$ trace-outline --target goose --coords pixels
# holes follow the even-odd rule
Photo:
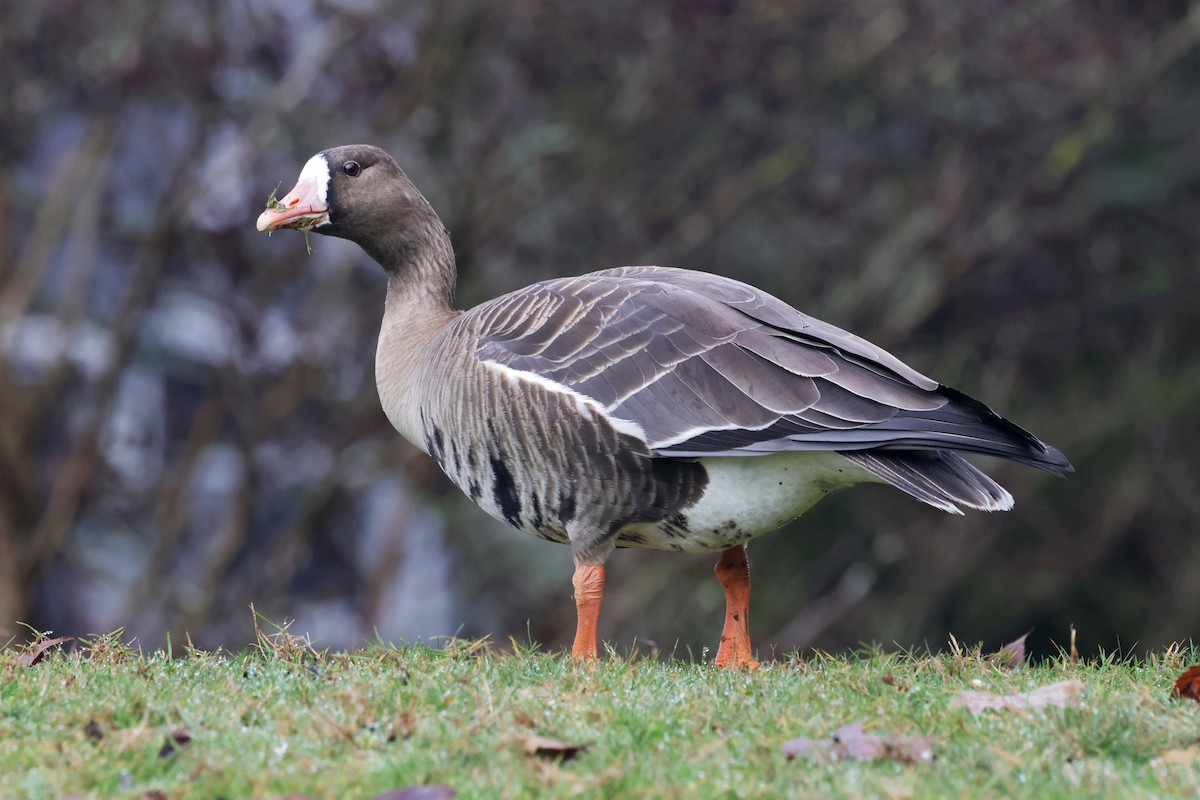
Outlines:
[[[377,389],[383,410],[396,431],[435,460],[451,481],[490,515],[527,534],[571,546],[577,622],[572,654],[583,661],[597,659],[597,625],[605,583],[604,562],[616,547],[719,553],[715,573],[726,595],[726,616],[715,663],[720,668],[756,668],[748,627],[750,584],[745,542],[797,518],[831,490],[866,482],[887,483],[945,512],[1010,510],[1013,496],[958,453],[976,453],[1019,462],[1060,476],[1073,468],[1063,454],[983,404],[914,370],[886,351],[742,282],[713,274],[659,266],[629,266],[543,281],[461,312],[454,307],[456,264],[449,233],[432,207],[391,156],[377,146],[353,145],[326,149],[306,161],[292,190],[260,213],[257,230],[298,229],[354,241],[386,271],[386,293],[376,358]]]

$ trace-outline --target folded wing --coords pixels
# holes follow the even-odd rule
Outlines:
[[[626,267],[537,284],[479,307],[477,357],[549,381],[592,399],[612,418],[636,425],[653,455],[671,457],[746,456],[791,450],[827,450],[871,455],[852,460],[913,494],[913,474],[925,467],[941,473],[966,461],[898,456],[913,451],[969,451],[1010,459],[1058,474],[1071,467],[1061,453],[974,399],[937,383],[861,338],[795,310],[783,302],[744,283],[704,273],[660,267]],[[966,481],[988,480],[984,494],[1004,491],[972,467]]]

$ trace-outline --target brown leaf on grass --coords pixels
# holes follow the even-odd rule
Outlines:
[[[1005,645],[990,657],[991,661],[998,666],[1009,668],[1017,668],[1025,665],[1026,657],[1026,640],[1029,633],[1023,635]]]
[[[1174,764],[1181,764],[1188,765],[1200,763],[1200,745],[1193,745],[1184,749],[1171,749],[1166,751],[1156,758],[1152,759],[1151,764],[1156,766]]]
[[[1173,693],[1184,698],[1188,698],[1200,703],[1200,664],[1197,664],[1184,671],[1176,681],[1174,685]]]
[[[551,738],[534,735],[530,735],[523,738],[526,754],[548,759],[570,760],[589,747],[591,743],[570,744]]]
[[[1037,709],[1047,707],[1073,707],[1077,705],[1083,689],[1083,683],[1078,680],[1066,680],[1037,688],[1029,692],[1000,695],[978,691],[961,692],[951,700],[950,707],[966,707],[975,717],[987,709],[1003,709],[1014,710]]]
[[[864,732],[862,723],[852,723],[839,727],[830,739],[812,739],[801,737],[787,741],[782,747],[784,754],[789,760],[801,756],[820,761],[834,761],[848,758],[861,761],[885,759],[912,763],[931,760],[933,756],[932,746],[938,737],[930,736],[895,734],[872,734]]]
[[[389,791],[374,796],[369,800],[450,800],[457,795],[456,790],[447,784],[434,784],[436,785],[411,786]]]
[[[166,737],[158,755],[162,759],[170,756],[190,743],[192,739],[190,735],[183,731],[175,731]]]
[[[85,736],[94,741],[98,741],[104,739],[104,734],[101,727],[94,718],[89,720],[84,727]]]
[[[896,679],[892,671],[889,670],[881,679],[884,684],[891,686],[900,692],[904,692],[908,691],[910,687]]]
[[[43,639],[34,643],[29,651],[18,658],[20,665],[27,667],[35,665],[44,659],[47,652],[54,647],[71,640],[71,637],[59,637],[57,638]]]

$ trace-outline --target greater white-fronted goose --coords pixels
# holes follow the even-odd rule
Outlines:
[[[624,267],[537,283],[463,312],[454,309],[455,258],[447,231],[435,211],[389,155],[374,146],[354,145],[327,149],[308,160],[293,191],[269,204],[256,223],[259,230],[307,229],[357,242],[387,273],[385,310],[375,363],[382,407],[397,431],[436,460],[451,480],[490,515],[534,536],[572,546],[578,619],[573,655],[590,660],[597,655],[596,627],[605,580],[603,564],[615,546],[721,553],[715,572],[726,592],[727,612],[716,663],[725,667],[755,667],[748,632],[749,577],[744,542],[795,519],[831,490],[863,482],[886,482],[943,511],[1011,509],[1009,492],[953,451],[1005,457],[1058,475],[1072,467],[1061,453],[974,399],[914,371],[884,350],[741,282],[711,274],[652,266]]]

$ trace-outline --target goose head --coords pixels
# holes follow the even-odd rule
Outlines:
[[[347,239],[358,244],[387,270],[392,271],[444,249],[445,228],[428,202],[390,155],[380,148],[368,145],[348,145],[328,149],[316,154],[305,164],[293,189],[280,199],[271,202],[257,219],[257,230],[267,232],[291,228]]]

